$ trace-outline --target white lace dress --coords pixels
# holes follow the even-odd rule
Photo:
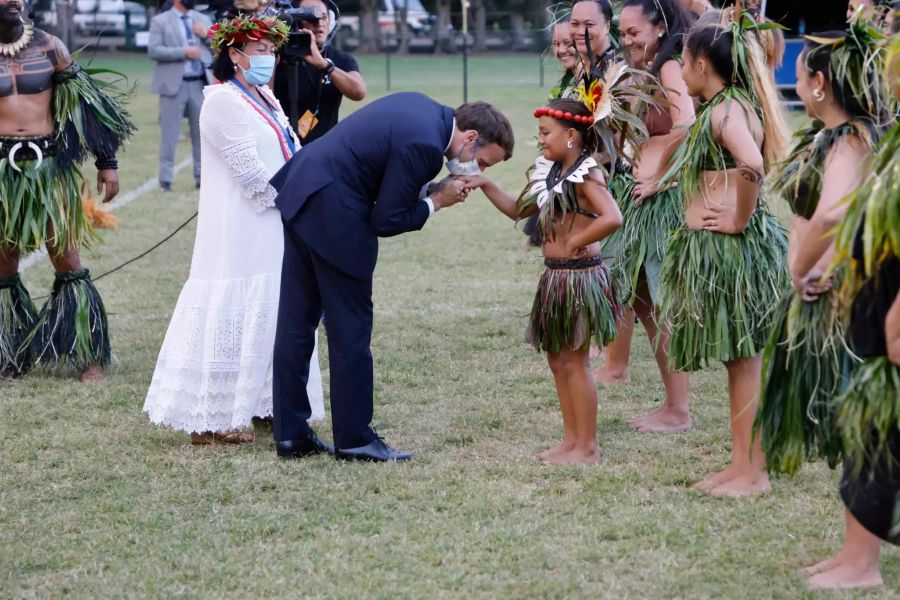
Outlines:
[[[275,191],[267,181],[286,161],[276,132],[231,83],[205,87],[200,120],[202,173],[197,231],[189,278],[181,292],[159,355],[143,409],[152,422],[188,432],[221,431],[248,427],[253,416],[272,416],[272,367],[284,242],[280,214],[274,206]],[[311,363],[308,390],[314,420],[324,417],[322,381],[316,346]],[[269,97],[273,106],[279,105],[266,88],[258,88]],[[280,109],[277,115],[284,127],[288,123]]]

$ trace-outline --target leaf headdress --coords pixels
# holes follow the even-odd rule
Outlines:
[[[830,49],[830,71],[829,78],[840,86],[849,89],[854,97],[879,127],[889,126],[897,118],[897,103],[891,92],[888,78],[883,76],[888,52],[888,41],[885,35],[875,27],[873,21],[858,13],[851,19],[844,37],[834,38],[806,36],[806,39],[816,45],[807,54],[807,58],[824,48]]]

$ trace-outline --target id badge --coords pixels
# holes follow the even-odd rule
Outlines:
[[[317,125],[319,121],[311,111],[307,110],[298,121],[297,127],[299,138],[304,139],[312,129]]]

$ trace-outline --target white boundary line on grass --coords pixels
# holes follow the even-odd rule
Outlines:
[[[111,209],[116,209],[126,205],[157,188],[159,184],[157,177],[151,177],[138,187],[122,195],[115,199],[107,205]],[[19,268],[19,272],[22,273],[47,257],[47,252],[45,248],[41,249],[33,253],[20,262]],[[186,158],[174,166],[173,173],[175,175],[192,164],[192,158]]]

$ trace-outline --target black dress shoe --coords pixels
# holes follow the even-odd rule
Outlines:
[[[377,462],[402,461],[408,461],[413,457],[412,453],[402,452],[392,449],[381,437],[378,437],[370,443],[361,447],[345,449],[337,449],[335,453],[336,458],[344,460],[355,460]]]
[[[335,451],[333,447],[321,439],[312,431],[305,437],[297,440],[281,441],[276,441],[276,450],[278,457],[287,459],[300,458],[310,455],[324,453],[334,455]]]

